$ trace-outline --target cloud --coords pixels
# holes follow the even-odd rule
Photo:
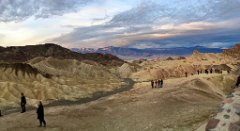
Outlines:
[[[94,1],[92,0],[0,0],[0,22],[22,21],[30,17],[41,18],[46,18],[55,15],[63,15],[64,13],[73,12],[77,11],[82,6],[88,3]]]
[[[0,34],[0,39],[3,39],[5,36],[6,35]]]
[[[164,46],[176,46],[176,44],[188,45],[193,44],[200,44],[218,42],[231,42],[240,40],[236,35],[230,33],[235,28],[230,26],[234,23],[235,27],[240,21],[235,19],[240,17],[240,0],[200,0],[188,0],[184,1],[180,0],[173,0],[169,2],[162,0],[157,2],[145,0],[143,2],[129,10],[120,13],[116,15],[109,21],[101,25],[76,28],[71,32],[60,36],[51,40],[51,41],[60,43],[71,46],[80,47],[84,47],[88,46],[95,47],[99,47],[112,45],[117,46],[137,46],[145,42],[147,43],[141,45],[142,47],[151,45],[155,46],[159,45]],[[226,36],[226,40],[222,39]]]
[[[162,24],[169,23],[169,22],[177,24],[186,22],[201,21],[215,21],[224,19],[228,19],[234,17],[240,16],[239,11],[240,13],[240,0],[210,0],[212,1],[206,0],[184,0],[186,1],[178,0],[174,0],[170,2],[172,3],[165,3],[161,1],[156,3],[157,2],[146,1],[141,4],[140,5],[125,12],[121,13],[117,15],[112,19],[110,23],[113,24],[125,25],[129,25],[156,24]]]

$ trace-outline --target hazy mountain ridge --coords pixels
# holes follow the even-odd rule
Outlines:
[[[211,48],[200,46],[188,47],[184,47],[166,48],[147,48],[143,49],[133,48],[121,47],[117,47],[109,46],[111,47],[97,48],[99,49],[87,48],[72,48],[71,50],[75,52],[84,53],[82,54],[89,53],[99,53],[104,54],[108,53],[119,57],[124,59],[133,58],[131,59],[146,58],[163,57],[176,56],[187,56],[191,55],[194,50],[197,50],[202,53],[219,53],[223,52],[223,49],[219,48]]]

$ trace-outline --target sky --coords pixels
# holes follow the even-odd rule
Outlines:
[[[0,0],[0,46],[20,46],[45,43],[56,43],[68,48],[97,48],[110,46],[140,48],[158,48],[200,46],[226,48],[232,46],[240,41],[240,0]]]

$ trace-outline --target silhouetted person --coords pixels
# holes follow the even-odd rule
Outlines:
[[[40,100],[37,110],[37,117],[38,115],[37,119],[38,117],[40,124],[39,126],[41,127],[43,123],[45,128],[46,126],[46,121],[44,119],[44,108],[41,101]]]
[[[201,73],[199,72],[201,71],[197,70],[198,75]]]
[[[26,98],[22,92],[21,95],[21,106],[22,110],[21,113],[27,112],[26,111],[26,105],[27,101],[26,103]]]
[[[161,88],[161,80],[158,80],[158,88]]]
[[[151,87],[154,88],[154,82],[155,81],[151,80]]]
[[[236,86],[237,88],[239,86],[240,82],[240,74],[237,79]]]
[[[155,80],[155,88],[159,87],[158,86],[158,82],[159,81]]]
[[[211,67],[210,71],[211,75],[213,73],[213,69]]]
[[[207,69],[206,68],[205,72],[207,75],[209,73]]]
[[[0,118],[2,116],[1,109],[0,111]]]
[[[185,77],[188,77],[188,73],[186,71],[185,73]]]
[[[161,79],[161,89],[163,86],[163,79]]]

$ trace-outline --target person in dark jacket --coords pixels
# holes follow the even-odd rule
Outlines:
[[[211,67],[210,71],[211,75],[213,73],[213,69]]]
[[[163,79],[161,79],[161,89],[163,86]]]
[[[155,81],[151,80],[151,87],[154,88],[154,82]]]
[[[26,98],[22,92],[21,95],[21,109],[22,109],[21,113],[27,112],[26,111],[26,105],[27,101],[26,103]]]
[[[43,122],[44,126],[45,128],[46,126],[46,122],[44,118],[44,108],[41,101],[40,100],[37,110],[37,118],[39,119],[40,125],[39,125],[41,128]]]
[[[2,114],[0,109],[0,117],[2,117]]]
[[[161,80],[158,80],[158,88],[162,88],[161,87],[162,83],[161,85]]]
[[[240,82],[240,74],[237,79],[236,86],[237,88],[239,86]]]

